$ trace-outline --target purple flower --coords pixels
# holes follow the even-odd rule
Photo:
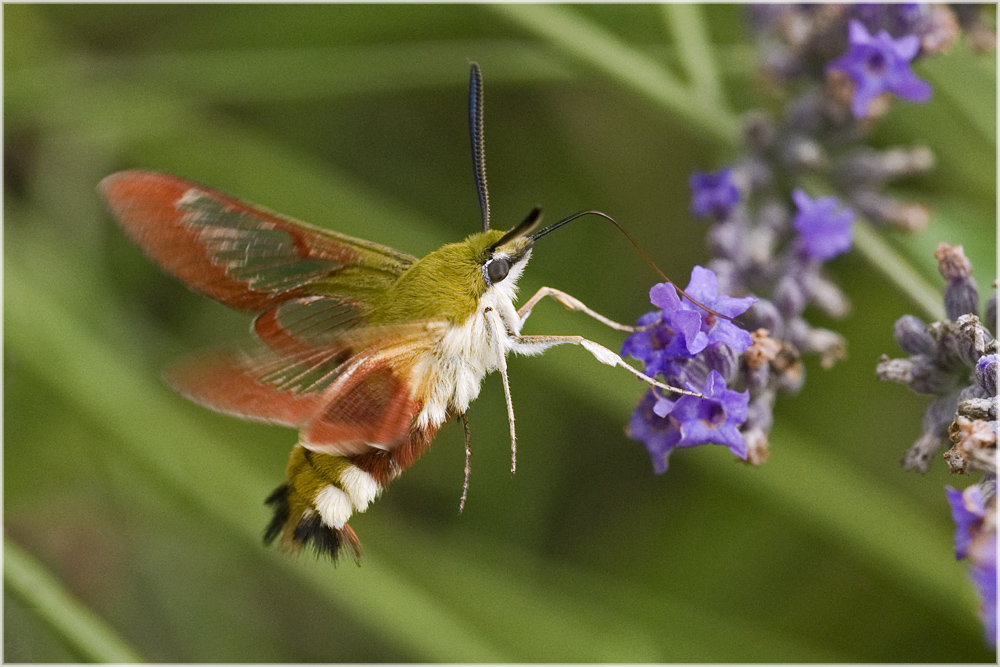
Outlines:
[[[688,379],[680,376],[683,365],[672,362],[690,359],[699,354],[722,345],[730,346],[739,355],[753,342],[748,332],[728,320],[720,318],[680,296],[672,283],[660,283],[650,289],[650,302],[662,310],[645,314],[638,321],[638,326],[646,328],[629,336],[622,345],[622,356],[631,356],[643,362],[646,374],[653,376],[660,374],[671,380],[683,382]],[[753,297],[734,298],[718,294],[718,279],[711,270],[696,265],[685,292],[708,308],[728,317],[735,317],[743,313],[757,300]]]
[[[995,522],[988,518],[989,513],[995,514],[995,506],[986,507],[980,485],[971,485],[961,492],[951,487],[945,487],[956,526],[955,545],[956,557],[959,561],[968,557],[972,565],[970,576],[981,597],[980,612],[988,641],[995,646],[997,631],[997,600],[996,541]]]
[[[691,277],[685,292],[690,298],[681,299],[673,284],[661,283],[653,286],[650,291],[650,302],[663,310],[665,324],[672,329],[686,352],[680,356],[692,356],[703,350],[709,345],[719,343],[728,345],[741,354],[752,342],[749,333],[732,322],[718,317],[689,300],[694,299],[704,306],[720,314],[731,318],[742,314],[758,300],[754,297],[735,298],[718,294],[718,279],[714,272],[701,266],[695,266],[692,270]]]
[[[859,20],[851,20],[849,28],[849,49],[845,54],[827,66],[827,70],[837,70],[845,72],[855,83],[852,112],[857,119],[866,117],[869,103],[876,97],[884,92],[890,92],[911,102],[926,102],[931,96],[931,86],[915,76],[909,65],[920,49],[920,39],[915,35],[906,35],[895,41],[885,29],[873,37]]]
[[[793,225],[799,236],[799,244],[807,256],[817,261],[826,261],[848,250],[852,243],[852,227],[855,213],[849,208],[837,208],[841,205],[836,197],[822,197],[813,201],[802,189],[797,189],[792,192],[792,197],[798,208],[798,212],[794,218]]]
[[[668,458],[673,449],[707,444],[720,444],[728,447],[732,453],[745,460],[747,455],[746,443],[739,429],[746,419],[748,412],[749,392],[738,392],[728,389],[721,374],[711,370],[699,397],[685,395],[675,400],[660,397],[652,390],[646,394],[633,415],[628,428],[628,436],[645,443],[652,459],[655,472],[660,474],[666,471]],[[698,390],[689,384],[688,389]]]
[[[968,549],[974,533],[978,533],[980,524],[986,513],[981,492],[977,484],[967,488],[964,493],[948,486],[946,490],[947,497],[952,509],[953,519],[956,525],[955,542],[956,560],[964,560],[968,554]]]
[[[711,216],[720,220],[726,218],[740,200],[741,196],[732,175],[731,169],[725,168],[715,173],[695,172],[690,178],[690,185],[692,192],[692,213],[698,217],[706,217]]]
[[[997,630],[997,586],[996,553],[997,543],[995,533],[986,535],[976,542],[973,558],[973,567],[970,573],[970,577],[979,592],[981,598],[980,613],[984,627],[986,638],[992,646],[996,646]]]

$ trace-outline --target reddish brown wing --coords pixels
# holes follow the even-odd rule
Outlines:
[[[302,361],[267,351],[256,357],[234,350],[219,350],[194,356],[172,365],[164,374],[168,384],[190,400],[216,411],[247,419],[266,421],[302,429],[300,443],[315,451],[337,455],[363,454],[373,448],[392,450],[408,441],[412,422],[423,406],[419,390],[425,384],[427,363],[420,363],[433,344],[432,328],[414,326],[396,328],[380,341],[362,346],[360,351],[339,364],[327,359],[330,376],[321,381],[312,376],[320,365],[313,359]],[[303,370],[303,377],[295,376],[298,370]]]
[[[236,309],[260,313],[254,324],[255,334],[279,355],[253,365],[263,383],[275,383],[275,393],[321,391],[334,379],[341,364],[357,350],[343,340],[343,332],[362,326],[370,299],[386,290],[416,259],[381,245],[314,227],[279,215],[187,180],[157,172],[129,171],[113,174],[102,181],[99,187],[122,228],[158,264],[192,288]],[[206,378],[194,378],[189,370],[183,375],[195,388],[186,393],[206,395],[200,400],[225,412],[253,415],[246,407],[226,407],[219,391],[211,391]],[[224,374],[230,360],[222,358],[205,362],[221,374],[220,386],[240,381],[252,371],[239,366]],[[255,399],[261,411],[265,408],[262,394]],[[273,418],[259,413],[261,419]]]
[[[305,286],[349,267],[364,269],[364,278],[387,286],[416,259],[384,246],[307,225],[187,180],[157,172],[125,171],[104,178],[99,187],[121,227],[159,264],[192,288],[237,309],[264,312],[289,299],[314,294]],[[362,301],[346,287],[344,294],[322,294],[349,302]]]
[[[213,410],[245,419],[270,422],[291,427],[300,427],[315,413],[323,402],[319,393],[298,393],[291,389],[284,389],[260,379],[260,360],[255,361],[239,350],[217,350],[188,357],[171,365],[163,374],[167,384],[190,400]]]
[[[418,389],[424,384],[423,370],[428,364],[420,364],[420,355],[428,350],[425,340],[403,340],[378,348],[371,348],[347,361],[338,377],[322,394],[322,406],[305,424],[300,434],[300,443],[310,449],[328,454],[349,455],[363,453],[373,447],[389,451],[404,443],[409,436],[412,421],[424,406]]]

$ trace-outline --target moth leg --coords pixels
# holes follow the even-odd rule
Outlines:
[[[555,345],[566,344],[580,345],[599,361],[606,365],[622,367],[632,373],[641,380],[652,386],[657,387],[669,392],[701,397],[702,394],[662,383],[646,375],[626,362],[618,355],[604,346],[579,336],[543,335],[512,335],[515,345],[515,351],[522,345],[528,354],[540,352]]]
[[[471,469],[471,431],[468,420],[467,413],[463,412],[460,416],[463,426],[465,438],[465,457],[464,478],[462,491],[459,508],[459,514],[463,512],[469,486],[469,480]]]
[[[625,325],[614,321],[592,310],[575,297],[555,288],[543,286],[517,311],[522,326],[530,314],[534,306],[542,299],[549,295],[569,310],[582,312],[611,328],[622,331],[633,333],[641,329],[640,327]]]
[[[511,439],[511,474],[516,473],[516,442],[515,419],[510,391],[507,371],[506,358],[501,341],[501,336],[511,336],[510,332],[505,325],[501,316],[492,307],[488,307],[484,310],[484,314],[492,324],[493,341],[500,347],[499,362],[499,370],[501,375],[507,408]]]

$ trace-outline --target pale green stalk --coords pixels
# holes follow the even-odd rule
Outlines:
[[[653,59],[625,43],[599,25],[581,16],[573,10],[564,6],[525,4],[502,5],[484,5],[534,33],[551,46],[580,63],[600,72],[641,96],[669,110],[706,139],[732,146],[738,141],[738,124],[736,118],[717,104],[707,104]]]
[[[57,578],[49,572],[29,554],[14,543],[10,537],[5,537],[3,546],[4,572],[4,582],[13,595],[22,600],[28,609],[46,622],[47,626],[64,639],[69,648],[83,660],[106,663],[136,663],[142,660],[114,630],[64,588]]]
[[[675,50],[685,70],[694,93],[705,106],[715,106],[729,113],[724,93],[702,5],[681,3],[666,3],[661,6],[675,45]]]

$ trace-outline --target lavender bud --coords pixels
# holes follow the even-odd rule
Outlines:
[[[904,470],[916,470],[921,473],[926,473],[929,469],[935,454],[942,446],[944,439],[932,433],[925,432],[906,452],[901,462],[902,466]]]
[[[732,381],[739,369],[739,356],[732,346],[724,344],[711,344],[702,352],[702,356],[709,370],[715,370],[719,372],[727,384]]]
[[[789,211],[781,202],[775,199],[769,199],[761,205],[757,212],[757,218],[758,226],[762,228],[766,228],[776,232],[787,230],[790,219]]]
[[[771,391],[765,391],[752,398],[748,406],[748,413],[745,425],[745,429],[751,429],[758,428],[765,432],[769,432],[773,423],[773,407],[776,396],[775,392]]]
[[[716,256],[734,260],[739,264],[744,263],[740,260],[745,260],[746,254],[744,249],[743,240],[746,232],[745,227],[734,220],[729,220],[712,226],[707,235],[707,242],[711,253]]]
[[[775,287],[772,295],[773,303],[784,317],[789,318],[799,315],[805,309],[807,300],[801,282],[789,275],[785,275],[780,279]]]
[[[958,327],[957,350],[959,357],[965,365],[973,368],[977,365],[979,358],[986,354],[987,345],[992,342],[992,337],[989,333],[981,324],[977,316],[973,314],[966,314],[957,318],[955,323]]]
[[[746,192],[750,193],[762,191],[769,187],[773,181],[773,171],[766,161],[760,158],[754,157],[747,157],[737,168],[739,178],[744,184]]]
[[[932,354],[935,348],[935,340],[927,332],[925,323],[913,315],[904,315],[895,323],[894,332],[894,337],[900,348],[911,354]]]
[[[953,321],[966,314],[979,312],[979,298],[978,289],[974,278],[969,277],[949,280],[944,295],[944,301],[947,317]]]
[[[911,148],[896,148],[880,151],[865,147],[855,151],[838,162],[834,169],[833,175],[845,188],[856,187],[864,187],[871,188],[882,185],[887,181],[928,171],[934,164],[934,154],[928,147],[920,147]]]
[[[820,144],[810,137],[801,135],[790,136],[781,149],[780,158],[783,164],[790,170],[794,171],[800,168],[811,170],[823,169],[827,162],[826,153]]]
[[[851,204],[870,220],[898,226],[907,231],[918,231],[926,227],[930,220],[930,212],[927,207],[919,204],[901,202],[883,193],[866,190],[852,192],[850,198]]]
[[[851,302],[841,289],[834,283],[821,277],[817,272],[807,276],[807,289],[810,294],[813,303],[831,317],[838,318],[844,317],[851,311]]]
[[[846,357],[846,350],[847,344],[844,337],[833,331],[821,328],[812,328],[809,332],[807,338],[807,344],[803,349],[807,351],[819,353],[821,367],[829,370],[837,361]]]
[[[737,281],[738,272],[736,266],[731,260],[719,258],[715,258],[709,262],[707,268],[711,270],[717,276],[718,294],[733,294],[737,292],[740,285]]]
[[[876,367],[876,377],[880,380],[893,382],[905,385],[909,385],[912,380],[913,374],[913,362],[909,359],[893,359],[884,354],[882,354]]]
[[[742,319],[748,323],[747,329],[753,330],[760,328],[768,329],[773,337],[781,340],[784,327],[784,319],[779,311],[772,302],[765,299],[760,299],[745,313]]]
[[[809,351],[808,338],[810,331],[810,327],[807,321],[800,317],[795,317],[788,321],[785,338],[794,346],[799,350],[804,352]]]
[[[958,414],[971,420],[996,421],[997,417],[997,407],[995,398],[967,398],[967,399],[959,401],[957,409]]]
[[[976,364],[976,375],[978,383],[984,390],[987,396],[995,397],[997,393],[998,354],[992,354],[981,357]]]
[[[771,374],[769,364],[765,364],[757,367],[753,367],[747,366],[744,376],[746,387],[753,393],[765,388],[769,383]]]

